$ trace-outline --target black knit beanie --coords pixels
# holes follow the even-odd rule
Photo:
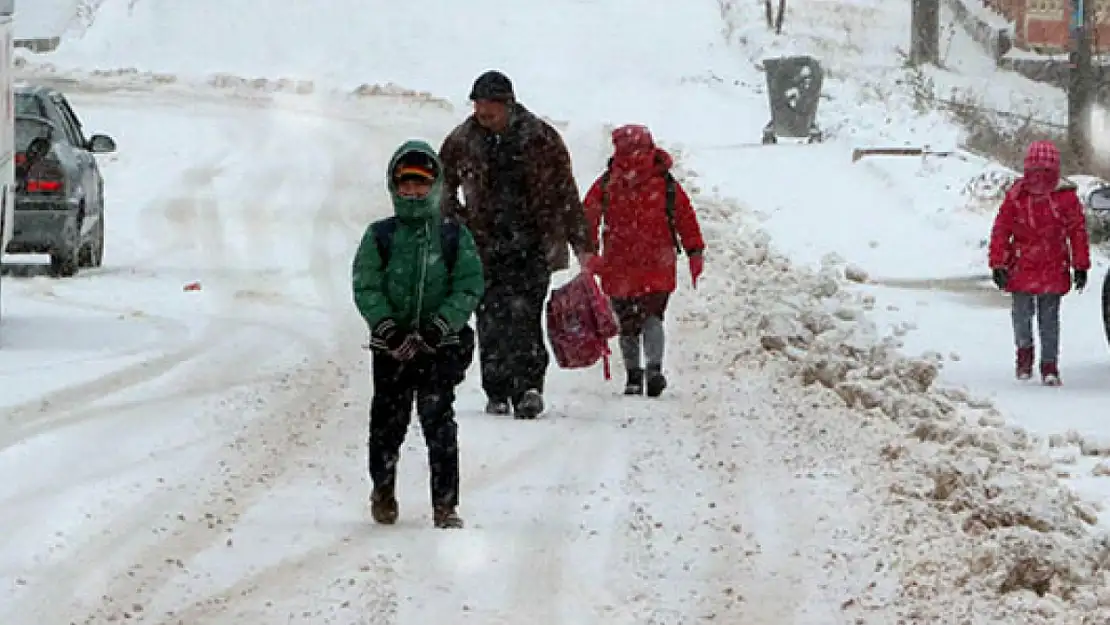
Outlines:
[[[515,99],[512,82],[505,74],[495,70],[489,70],[481,75],[475,80],[469,97],[470,101],[483,100],[510,101]]]

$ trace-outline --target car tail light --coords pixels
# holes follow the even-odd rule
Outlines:
[[[39,163],[30,169],[24,187],[24,191],[29,194],[38,194],[61,195],[66,191],[63,171],[52,163]]]
[[[64,184],[61,180],[45,179],[28,179],[26,186],[27,193],[61,194],[64,190]]]

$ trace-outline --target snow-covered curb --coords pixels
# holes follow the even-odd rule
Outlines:
[[[860,430],[858,453],[879,459],[874,472],[859,476],[861,489],[882,493],[889,518],[883,526],[899,555],[896,566],[903,582],[896,598],[889,599],[910,622],[988,622],[1055,623],[1105,622],[1110,618],[1110,593],[1105,592],[1110,544],[1092,530],[1097,514],[1059,481],[1044,443],[1020,428],[1010,426],[995,408],[962,392],[932,386],[942,362],[938,354],[907,358],[895,337],[880,337],[866,313],[874,301],[845,289],[845,268],[834,258],[819,272],[809,272],[776,253],[745,207],[693,190],[709,241],[711,274],[703,291],[704,301],[686,319],[717,333],[715,360],[736,376],[754,367],[781,381],[777,390],[813,412],[799,416],[825,419],[821,426],[842,432]],[[697,174],[687,171],[682,178],[696,188]]]

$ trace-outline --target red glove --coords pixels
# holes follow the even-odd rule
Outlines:
[[[698,253],[689,256],[689,267],[692,283],[696,290],[698,280],[704,269],[704,258],[702,254]]]

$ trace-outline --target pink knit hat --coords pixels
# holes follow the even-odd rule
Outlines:
[[[1028,171],[1036,169],[1044,169],[1059,173],[1061,165],[1061,158],[1059,150],[1052,141],[1034,141],[1029,146],[1024,161],[1024,170]]]

